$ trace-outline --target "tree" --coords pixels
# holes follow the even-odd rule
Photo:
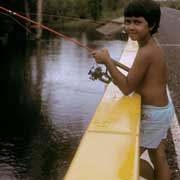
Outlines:
[[[43,0],[37,0],[37,21],[40,25],[42,22],[42,14]],[[37,29],[36,39],[37,37],[39,39],[40,38],[42,33],[42,30],[39,26]]]
[[[96,20],[101,16],[102,10],[102,0],[90,0],[88,1],[88,5],[89,9],[88,7],[90,15],[94,20]]]

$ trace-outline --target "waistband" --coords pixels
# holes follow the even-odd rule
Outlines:
[[[142,105],[142,108],[145,109],[164,109],[173,108],[173,105],[171,100],[169,98],[168,103],[168,104],[164,106],[160,106],[146,105]]]

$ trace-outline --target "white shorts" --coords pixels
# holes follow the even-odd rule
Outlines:
[[[173,105],[171,101],[169,101],[168,105],[162,107],[158,107],[149,105],[143,105],[142,108],[141,122],[140,129],[140,146],[143,147],[153,149],[158,147],[162,139],[165,139],[167,135],[167,132],[170,127],[174,114],[174,109]]]

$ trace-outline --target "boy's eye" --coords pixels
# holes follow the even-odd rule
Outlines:
[[[125,20],[125,24],[128,25],[132,22],[129,20]]]
[[[140,22],[142,21],[136,20],[135,19],[134,24],[138,25],[142,23]]]

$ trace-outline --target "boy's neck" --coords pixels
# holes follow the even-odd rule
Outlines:
[[[147,43],[148,45],[149,40],[153,39],[152,38],[152,37],[153,36],[149,35],[147,36],[142,40],[138,41],[139,48],[144,47]]]

